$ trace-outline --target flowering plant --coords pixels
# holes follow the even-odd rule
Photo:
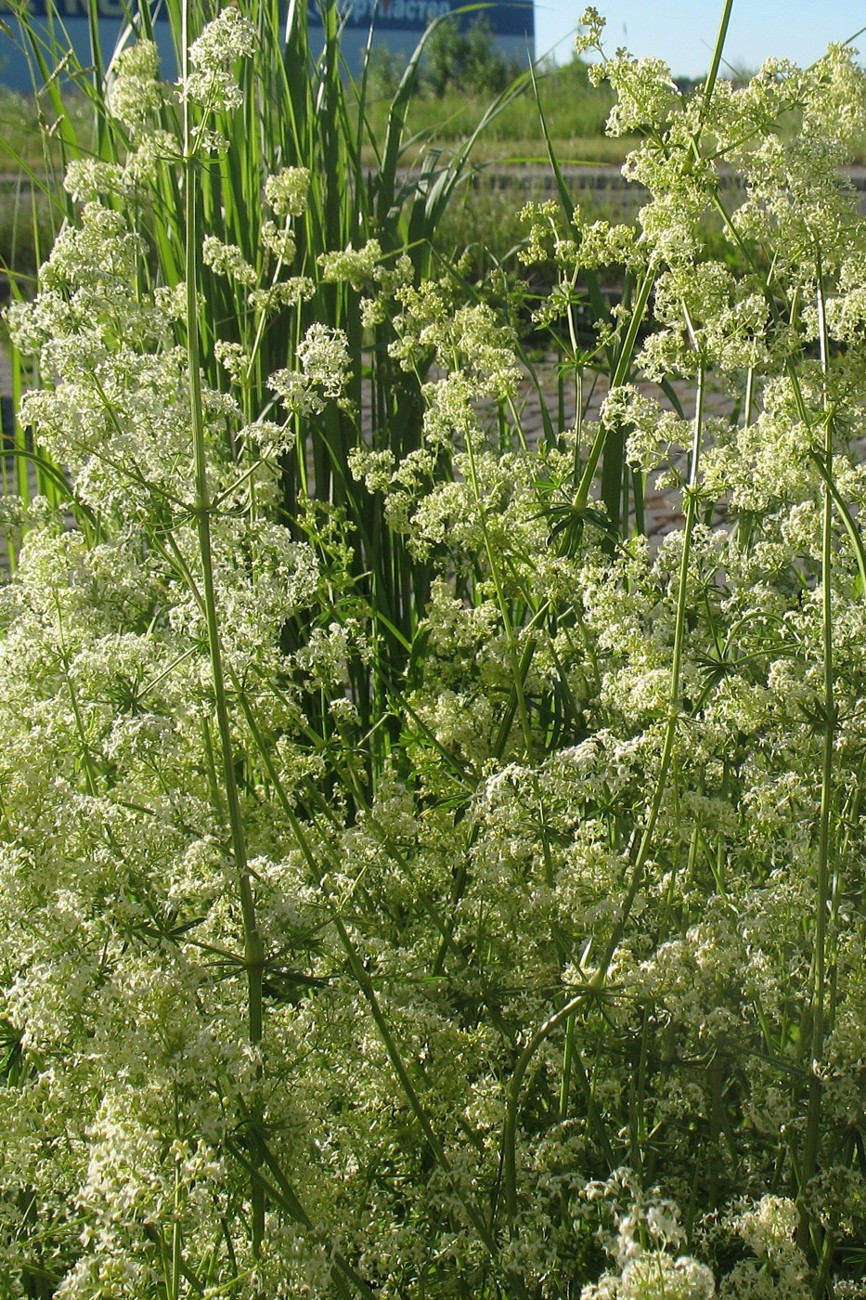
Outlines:
[[[662,65],[619,54],[599,65],[619,95],[609,129],[645,132],[626,169],[650,191],[636,228],[585,222],[568,208],[533,207],[525,257],[551,260],[558,278],[536,321],[563,344],[562,371],[575,381],[574,421],[547,410],[543,440],[525,436],[516,327],[450,266],[435,278],[397,217],[332,240],[313,152],[268,151],[231,125],[255,100],[256,7],[225,9],[193,38],[186,5],[180,81],[162,84],[147,34],[113,63],[103,104],[123,149],[67,170],[73,212],[41,271],[37,295],[8,309],[9,332],[38,377],[19,413],[61,498],[3,504],[16,571],[0,592],[2,1039],[0,1273],[5,1294],[87,1298],[341,1296],[751,1298],[863,1295],[864,977],[862,798],[866,553],[862,540],[866,246],[856,198],[840,169],[866,124],[866,79],[843,46],[806,71],[772,62],[740,89],[718,79],[721,43],[705,86],[683,97]],[[587,340],[577,310],[599,267],[618,268],[624,296]],[[660,474],[682,500],[682,525],[660,540],[647,530],[646,476]],[[729,263],[709,258],[702,231],[712,215],[733,252]],[[248,166],[259,206],[242,212],[232,184]],[[601,408],[583,399],[600,373],[607,391]],[[587,40],[601,44],[601,21],[590,11]]]

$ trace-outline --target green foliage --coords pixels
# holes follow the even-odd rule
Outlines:
[[[575,57],[567,66],[541,66],[536,72],[539,101],[551,127],[551,133],[564,150],[564,157],[621,161],[629,142],[604,139],[604,125],[614,100],[607,86],[592,86],[587,76],[587,65]],[[487,107],[492,91],[464,77],[460,80],[452,75],[454,63],[443,54],[441,74],[433,82],[435,95],[431,88],[431,55],[421,69],[420,91],[409,103],[407,123],[410,135],[439,144],[459,140],[471,134]],[[534,95],[515,96],[485,131],[482,144],[486,156],[526,155],[537,158],[542,151]],[[374,52],[368,106],[373,124],[380,130],[387,117],[387,104],[396,73],[394,61]],[[465,40],[457,28],[446,22],[433,32],[427,44],[433,51],[446,49],[450,42]],[[496,80],[496,89],[505,89],[513,73]]]
[[[465,263],[435,256],[432,240],[466,161],[403,175],[403,131],[419,63],[412,62],[394,92],[384,138],[350,111],[340,74],[337,13],[326,10],[324,58],[310,61],[302,6],[282,47],[277,4],[172,13],[182,72],[178,88],[160,82],[147,29],[90,84],[97,154],[63,127],[66,222],[40,272],[36,297],[17,296],[5,317],[18,354],[33,365],[18,417],[57,499],[3,497],[1,517],[16,570],[0,591],[0,1072],[0,1290],[14,1300],[420,1296],[476,1300],[818,1300],[862,1294],[866,1195],[863,1040],[866,1024],[863,815],[866,472],[866,237],[855,194],[840,176],[866,129],[866,75],[840,46],[809,71],[772,63],[739,88],[716,78],[683,96],[661,63],[619,53],[600,68],[617,93],[612,129],[642,135],[626,166],[648,192],[635,226],[575,213],[551,146],[556,198],[527,204],[522,264],[545,269],[532,303],[536,335],[557,358],[557,392],[527,362],[507,281],[473,282]],[[651,531],[645,484],[659,474],[682,503],[682,524],[662,539]],[[524,403],[534,390],[542,431],[529,426]],[[600,289],[614,275],[623,292],[612,308]],[[601,20],[587,13],[587,40],[601,44]],[[374,177],[362,163],[362,141],[378,153]]]
[[[495,47],[492,28],[488,18],[481,16],[473,19],[465,29],[451,21],[440,23],[427,42],[425,61],[426,82],[433,94],[440,99],[450,87],[463,94],[488,95],[501,92],[513,81],[520,69],[507,61]]]

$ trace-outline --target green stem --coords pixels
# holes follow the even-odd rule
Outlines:
[[[568,1113],[568,1102],[572,1070],[575,1051],[575,1043],[574,1022],[571,1018],[567,1023],[563,1056],[562,1074],[560,1084],[559,1109],[559,1120],[563,1123]]]
[[[471,434],[466,440],[472,487],[478,509],[485,550],[496,590],[498,603],[506,634],[514,688],[526,756],[531,757],[533,750],[531,729],[524,687],[528,661],[524,664],[518,650],[517,639],[508,606],[498,562],[488,531],[485,506],[482,500]],[[531,641],[528,645],[531,651]]]
[[[182,1242],[180,1212],[180,1169],[175,1170],[175,1219],[172,1230],[170,1289],[171,1300],[179,1300],[182,1256]]]
[[[611,390],[625,383],[631,367],[633,351],[655,278],[655,271],[648,267],[639,286],[632,311],[626,336],[623,342],[610,383]],[[593,443],[573,504],[576,511],[582,511],[586,509],[601,454],[608,442],[609,430],[601,425]],[[621,481],[621,470],[616,470],[617,481]]]
[[[596,990],[587,986],[570,999],[541,1025],[532,1036],[517,1061],[508,1086],[506,1100],[506,1111],[501,1142],[502,1181],[506,1213],[511,1223],[515,1220],[518,1210],[516,1167],[516,1137],[520,1098],[524,1079],[535,1054],[554,1030],[561,1024],[570,1021],[586,999],[596,996]]]
[[[815,907],[815,928],[812,976],[810,1059],[813,1067],[810,1076],[806,1133],[803,1162],[803,1177],[805,1185],[816,1173],[820,1126],[821,1084],[814,1067],[823,1054],[825,1027],[825,995],[827,972],[827,926],[832,848],[831,818],[833,795],[833,763],[836,728],[836,711],[834,685],[832,605],[832,543],[833,497],[826,484],[832,480],[833,422],[826,389],[828,353],[823,286],[819,264],[817,299],[825,410],[823,455],[827,479],[824,492],[822,527],[822,584],[823,720],[824,726]]]
[[[184,152],[183,161],[187,352],[195,489],[194,513],[202,571],[202,597],[205,615],[217,724],[220,738],[221,768],[244,936],[244,951],[247,974],[247,1011],[249,1043],[254,1047],[261,1045],[263,1033],[262,1007],[264,950],[257,923],[252,882],[248,867],[245,832],[235,773],[235,764],[221,646],[213,564],[213,554],[210,522],[212,509],[207,469],[207,455],[202,395],[198,308],[198,274],[199,240],[197,202],[196,147],[193,139],[190,102],[185,97],[183,109]],[[251,1187],[253,1250],[258,1255],[264,1237],[265,1199],[261,1185],[253,1179]],[[183,3],[183,78],[188,77],[189,0]]]
[[[452,1167],[445,1150],[433,1128],[426,1108],[423,1103],[382,1009],[373,982],[341,917],[320,870],[306,834],[293,809],[249,702],[241,695],[240,702],[248,725],[284,813],[313,878],[325,897],[341,945],[346,954],[353,977],[367,1003],[383,1046],[401,1087],[435,1161],[444,1172],[449,1173]],[[495,1263],[498,1256],[496,1239],[478,1209],[461,1197],[463,1210]],[[514,1294],[526,1296],[525,1289],[520,1285]],[[510,1279],[512,1286],[517,1286],[515,1279]]]
[[[697,484],[704,408],[704,371],[701,363],[698,376],[689,479],[686,495],[682,553],[679,573],[670,684],[668,717],[664,735],[661,758],[649,812],[639,843],[632,870],[632,878],[620,915],[611,935],[605,954],[594,976],[594,981],[600,986],[603,982],[626,927],[631,910],[641,885],[662,804],[673,753],[681,709],[680,684],[686,634],[686,611],[689,567],[693,534],[698,512]]]
[[[626,927],[631,910],[643,881],[645,868],[662,804],[673,753],[681,706],[680,683],[686,631],[686,602],[692,537],[698,510],[697,483],[704,408],[704,371],[702,363],[699,369],[682,554],[680,567],[671,672],[668,721],[666,725],[661,758],[649,814],[645,823],[633,865],[631,882],[606,950],[588,988],[575,996],[544,1022],[532,1037],[517,1062],[508,1091],[501,1144],[505,1206],[509,1219],[513,1221],[518,1209],[516,1177],[516,1135],[522,1082],[534,1055],[552,1031],[560,1024],[572,1016],[587,997],[600,994],[609,968]]]
[[[705,121],[710,111],[713,93],[721,64],[722,56],[733,5],[733,0],[725,0],[724,6],[713,54],[711,66],[704,87],[703,103],[701,110],[701,120]]]
[[[75,688],[69,674],[71,661],[65,643],[62,610],[58,596],[55,591],[53,601],[57,616],[57,625],[58,639],[64,672],[64,679],[69,696],[81,751],[82,764],[88,793],[94,799],[98,793],[98,786],[89,743]]]

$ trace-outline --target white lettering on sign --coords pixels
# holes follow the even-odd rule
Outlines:
[[[375,19],[376,25],[382,28],[393,28],[422,29],[437,18],[452,11],[450,0],[379,0],[378,4],[373,0],[356,0],[347,11],[347,19],[350,26],[365,26]]]

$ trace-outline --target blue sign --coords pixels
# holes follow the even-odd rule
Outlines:
[[[460,6],[460,0],[376,0],[350,0],[341,9],[341,15],[347,27],[368,29],[372,22],[379,29],[423,32],[430,23]],[[482,14],[495,35],[532,36],[534,31],[534,12],[532,0],[513,0],[512,3],[496,3],[484,6],[475,13],[461,15],[464,24]],[[17,5],[8,0],[0,0],[0,14],[25,13],[32,16],[45,18],[51,16],[61,20],[90,17],[91,0],[23,0]],[[128,0],[94,0],[98,18],[121,20],[128,19],[138,6]],[[156,21],[168,19],[167,5],[151,3],[152,18]],[[317,3],[309,3],[309,14],[312,24],[321,22]]]
[[[482,19],[488,26],[498,47],[521,60],[534,45],[534,0],[504,0],[471,8],[470,12],[456,13],[466,0],[336,0],[345,29],[342,51],[347,67],[357,75],[363,65],[369,30],[372,25],[381,43],[409,57],[421,35],[433,21],[454,11],[454,21],[465,32],[473,22]],[[111,51],[130,19],[147,8],[157,26],[153,36],[159,45],[164,78],[176,76],[174,48],[168,28],[168,7],[163,0],[0,0],[0,83],[23,92],[31,88],[29,64],[24,52],[26,42],[14,17],[25,15],[33,20],[37,32],[48,34],[56,22],[84,67],[90,63],[90,13],[92,4],[98,17],[102,48]],[[307,0],[311,29],[321,31],[320,5],[331,0]]]
[[[422,33],[434,20],[462,7],[463,0],[364,0],[347,0],[340,8],[341,19],[347,28],[368,30],[372,23],[376,32],[397,31]],[[534,36],[534,6],[531,0],[505,0],[505,2],[480,6],[477,10],[459,15],[458,19],[464,27],[481,18],[487,22],[494,36],[530,37]],[[312,24],[321,23],[321,18],[317,4],[310,2],[309,17]]]
[[[26,0],[14,5],[8,0],[0,0],[0,14],[25,14],[29,16],[45,18],[51,16],[61,21],[69,19],[89,18],[91,9],[91,0]],[[101,19],[125,20],[137,11],[139,5],[127,3],[123,0],[95,0],[96,15]],[[152,19],[157,20],[168,20],[167,8],[160,3],[152,7]]]
[[[24,28],[30,26],[40,42],[57,57],[70,46],[80,67],[88,68],[92,61],[90,12],[92,0],[22,0],[18,3],[11,0],[0,1],[0,84],[21,92],[33,90],[31,60],[28,54],[29,41]],[[143,11],[149,11],[154,22],[153,36],[159,48],[164,77],[176,76],[174,48],[168,21],[167,5],[158,0],[93,0],[92,6],[98,19],[99,39],[102,49],[108,58],[128,28],[128,23]],[[62,82],[66,75],[62,68],[58,72]]]

